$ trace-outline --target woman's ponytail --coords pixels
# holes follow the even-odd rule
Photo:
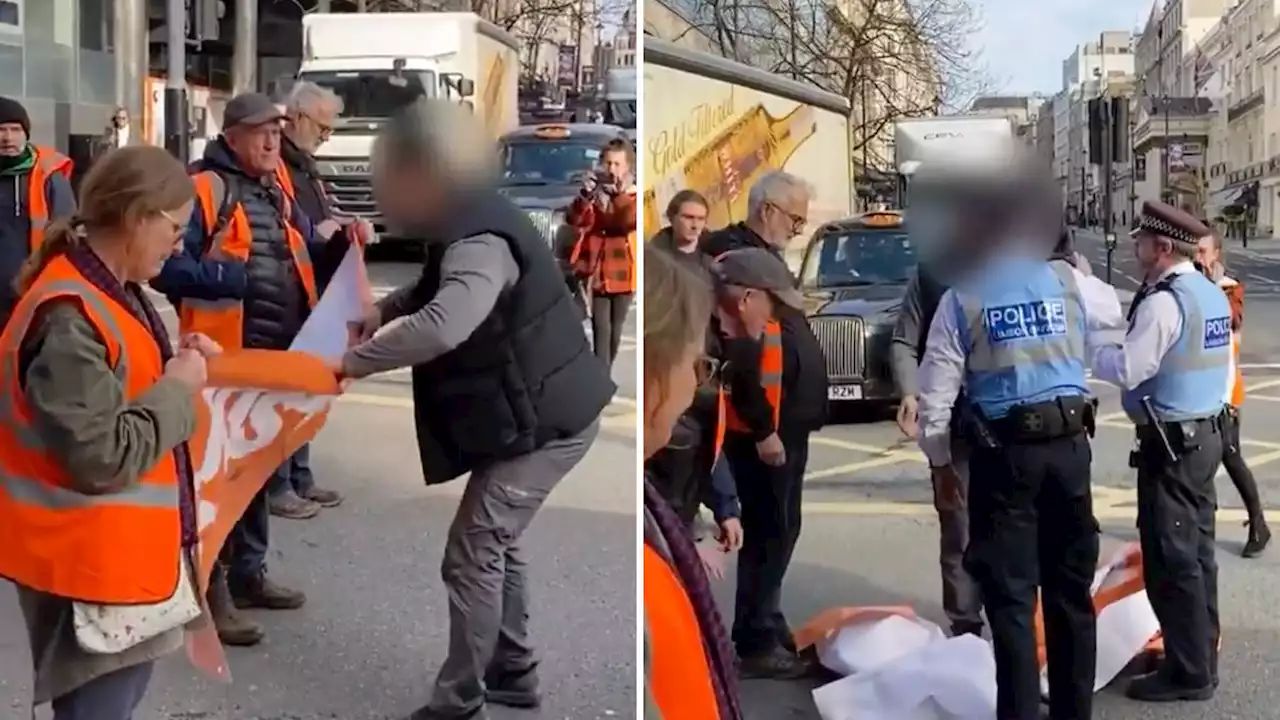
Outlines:
[[[20,270],[14,286],[19,296],[25,294],[36,278],[53,259],[68,252],[82,241],[83,231],[83,222],[76,217],[52,221],[45,230],[43,241],[30,255]]]

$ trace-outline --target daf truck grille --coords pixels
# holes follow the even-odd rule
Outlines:
[[[842,316],[824,317],[819,316],[808,319],[811,328],[824,354],[827,371],[831,382],[837,382],[843,380],[863,378],[866,370],[865,337],[864,320],[859,317]]]
[[[548,243],[554,247],[554,243],[559,224],[551,210],[541,209],[531,209],[526,211],[530,220],[539,233]]]

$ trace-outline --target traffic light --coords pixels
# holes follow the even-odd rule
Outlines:
[[[1111,132],[1112,158],[1113,162],[1122,164],[1129,161],[1130,149],[1129,104],[1126,98],[1114,97],[1111,101]]]
[[[1101,165],[1103,161],[1104,138],[1106,133],[1106,111],[1105,100],[1101,98],[1093,98],[1088,101],[1088,137],[1089,159],[1091,163]]]

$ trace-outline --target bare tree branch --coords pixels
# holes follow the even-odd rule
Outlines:
[[[982,23],[970,0],[845,0],[836,4],[828,0],[704,0],[696,5],[698,17],[684,17],[712,40],[718,52],[726,57],[825,89],[850,100],[857,128],[851,149],[855,152],[882,135],[897,119],[937,114],[941,109],[967,106],[968,99],[988,89],[990,83],[977,53],[970,49],[969,42]]]

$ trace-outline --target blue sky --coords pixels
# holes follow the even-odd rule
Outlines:
[[[1069,55],[1077,44],[1096,37],[1103,30],[1137,30],[1144,23],[1150,11],[1152,0],[973,0],[983,16],[984,27],[974,41],[991,73],[998,91],[1010,94],[1040,92],[1050,95],[1061,89],[1061,61]]]

